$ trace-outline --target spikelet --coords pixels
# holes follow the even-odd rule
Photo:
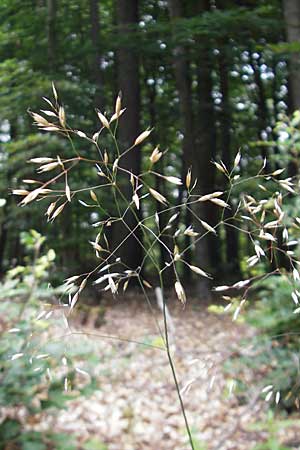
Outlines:
[[[79,287],[78,293],[82,292],[82,291],[85,287],[87,283],[87,278],[84,278]]]
[[[107,165],[109,161],[108,154],[106,150],[105,149],[104,156],[104,164]]]
[[[234,162],[234,168],[235,168],[239,165],[241,158],[241,154],[239,150],[235,157]]]
[[[54,82],[52,82],[52,89],[55,100],[57,103],[58,97],[57,91],[55,87]]]
[[[133,197],[132,198],[132,199],[134,202],[136,206],[137,210],[139,210],[140,206],[140,201],[138,196],[137,193],[134,193]]]
[[[54,212],[52,215],[51,219],[54,220],[63,210],[66,204],[67,203],[64,203],[58,207]]]
[[[71,202],[71,193],[69,185],[66,183],[65,192],[66,192],[66,196],[68,201]]]
[[[273,176],[277,176],[284,172],[285,169],[278,169],[276,170],[270,174]]]
[[[36,124],[41,127],[45,127],[52,126],[51,122],[50,122],[42,116],[36,113],[32,112],[31,114]]]
[[[42,113],[50,117],[57,117],[57,114],[52,111],[46,110],[40,110]]]
[[[205,195],[200,197],[198,200],[200,202],[202,202],[207,201],[220,196],[224,193],[220,191],[217,191],[209,194],[207,194]]]
[[[109,122],[110,124],[121,117],[121,115],[125,112],[126,108],[122,109],[121,109],[119,114],[118,115],[115,113],[114,113]]]
[[[72,310],[77,302],[79,298],[79,292],[76,292],[71,300],[70,305],[70,309]]]
[[[47,217],[48,215],[48,219],[49,219],[51,215],[55,208],[56,204],[56,202],[52,202],[52,204],[51,202],[45,214]]]
[[[97,111],[98,116],[100,121],[105,128],[109,129],[110,127],[109,123],[106,117],[99,111]]]
[[[98,202],[97,196],[93,190],[90,190],[90,196],[93,201]]]
[[[121,109],[121,101],[122,95],[120,91],[119,93],[116,100],[115,107],[115,115],[116,113],[117,117],[119,117]]]
[[[179,261],[181,258],[180,252],[178,246],[175,244],[173,252],[174,254],[174,261]]]
[[[133,189],[134,189],[135,184],[134,179],[134,177],[133,173],[130,173],[130,182]]]
[[[29,193],[29,191],[20,189],[16,189],[12,191],[13,196],[14,195],[23,196],[27,196]]]
[[[167,204],[167,199],[161,194],[157,191],[151,188],[149,188],[149,191],[152,196],[159,202],[163,204]]]
[[[211,278],[211,276],[209,274],[198,267],[193,265],[189,265],[190,269],[197,274],[207,278]]]
[[[200,220],[201,225],[208,231],[213,233],[216,234],[216,230],[210,225],[206,222],[202,220]]]
[[[39,157],[37,158],[33,158],[28,161],[36,164],[44,164],[49,163],[55,161],[53,158],[43,157]]]
[[[171,176],[162,176],[162,178],[163,178],[167,181],[173,184],[178,185],[182,185],[182,181],[177,177]]]
[[[29,192],[29,194],[22,200],[21,205],[25,206],[26,205],[31,202],[37,198],[41,191],[41,189],[39,188],[33,191]]]
[[[149,158],[152,164],[154,164],[159,161],[162,155],[162,152],[160,152],[158,147],[156,147],[153,151],[150,157]]]
[[[38,172],[41,173],[50,171],[60,166],[60,163],[58,162],[54,162],[50,163],[43,165],[38,168]]]
[[[226,208],[230,208],[230,207],[226,202],[221,199],[217,198],[211,198],[210,201],[221,207]]]
[[[140,134],[136,139],[134,143],[134,146],[136,146],[140,144],[151,134],[152,130],[146,130]]]
[[[147,280],[143,279],[142,282],[144,285],[146,287],[150,289],[152,289],[152,286]]]
[[[193,228],[191,227],[193,226],[189,226],[184,232],[184,236],[185,235],[192,237],[195,237],[199,235],[199,233],[195,232]]]
[[[186,295],[183,287],[181,283],[177,280],[174,285],[177,296],[181,303],[184,305],[186,304]]]
[[[23,179],[23,181],[22,179],[23,183],[30,184],[39,184],[40,182],[36,180],[30,179]]]
[[[192,176],[191,171],[191,170],[189,167],[186,177],[186,187],[189,191],[190,188]]]
[[[66,122],[65,111],[63,107],[61,105],[59,108],[59,121],[63,128],[64,127],[65,127]]]
[[[83,138],[87,138],[87,137],[86,133],[83,132],[79,130],[77,130],[76,133],[79,137]]]

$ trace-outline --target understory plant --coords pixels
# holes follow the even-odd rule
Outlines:
[[[53,288],[46,282],[55,259],[54,250],[43,251],[44,237],[34,229],[22,234],[21,239],[27,254],[25,258],[25,265],[17,266],[9,271],[0,285],[1,298],[0,307],[0,449],[16,448],[24,450],[45,450],[49,448],[68,450],[77,448],[72,438],[64,433],[55,433],[50,430],[45,432],[36,428],[45,410],[54,415],[61,409],[65,408],[68,401],[76,395],[88,393],[94,389],[92,379],[87,382],[78,384],[78,374],[75,363],[71,357],[66,357],[63,344],[49,342],[49,334],[51,327],[59,320],[53,318],[53,305],[59,306],[55,299],[61,292],[60,288]],[[71,386],[76,386],[77,392],[70,392]]]
[[[256,174],[244,180],[240,172],[241,152],[236,153],[232,168],[227,168],[222,161],[214,163],[226,181],[226,189],[213,192],[199,192],[192,170],[188,169],[184,179],[155,170],[155,166],[165,153],[158,146],[151,150],[141,173],[135,173],[129,169],[125,159],[130,152],[138,152],[153,130],[146,129],[125,149],[118,140],[118,124],[126,115],[119,93],[116,100],[114,111],[110,116],[98,111],[99,127],[92,134],[72,128],[53,84],[53,99],[44,98],[48,108],[40,113],[31,113],[35,123],[41,131],[55,133],[70,142],[72,156],[61,154],[54,158],[43,154],[28,161],[36,166],[40,177],[24,180],[23,185],[12,193],[21,197],[20,206],[26,206],[36,201],[44,208],[48,222],[55,222],[77,200],[86,210],[95,236],[90,242],[91,249],[98,261],[93,269],[67,278],[65,285],[65,295],[60,300],[70,312],[75,307],[88,283],[92,283],[115,296],[121,291],[125,292],[130,282],[139,286],[152,312],[152,305],[148,294],[155,289],[156,295],[162,306],[163,327],[157,324],[173,377],[191,448],[195,448],[180,389],[169,341],[169,326],[166,299],[164,291],[164,276],[167,271],[172,273],[176,295],[184,308],[186,301],[186,293],[182,280],[183,267],[189,269],[195,276],[211,279],[211,275],[202,267],[193,264],[186,256],[190,250],[197,251],[200,241],[208,235],[220,233],[226,226],[237,228],[245,235],[251,253],[246,262],[248,278],[240,280],[231,285],[216,286],[213,290],[221,295],[226,304],[226,311],[231,311],[235,321],[248,301],[248,294],[263,280],[270,275],[284,273],[288,270],[292,275],[292,300],[290,306],[297,302],[300,295],[297,286],[299,279],[297,252],[292,249],[297,245],[300,226],[300,218],[286,215],[286,200],[298,192],[298,185],[290,177],[280,178],[285,169],[278,169],[266,174],[266,160],[260,160]],[[142,264],[130,268],[120,255],[128,239],[133,239],[143,254]],[[86,186],[83,179],[80,189],[72,187],[72,173],[86,164],[94,167],[95,181],[94,186]],[[217,224],[207,223],[199,214],[204,203],[208,203],[219,209]],[[187,226],[180,222],[181,209],[189,212],[194,221]],[[163,180],[173,188],[167,194],[159,191],[157,180]],[[156,273],[153,287],[147,278],[147,263]],[[115,244],[112,239],[113,231],[122,229],[120,241]],[[160,261],[157,249],[163,247],[166,260]],[[231,301],[232,295],[241,297],[237,304]],[[185,196],[178,196],[178,188],[184,188]],[[254,193],[249,194],[249,186],[255,187]],[[109,202],[102,202],[103,197],[109,197]],[[298,308],[296,304],[293,313],[298,314]],[[185,236],[192,239],[187,245]]]

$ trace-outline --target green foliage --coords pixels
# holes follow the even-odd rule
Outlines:
[[[53,288],[49,283],[50,272],[54,265],[55,253],[53,249],[49,249],[46,254],[41,254],[41,248],[46,238],[35,230],[30,231],[21,233],[20,241],[26,249],[27,254],[24,258],[24,265],[19,265],[9,270],[6,275],[4,281],[0,283],[0,299],[8,299],[8,298],[32,302],[38,301],[42,299],[52,300],[54,296],[62,293],[62,287]]]
[[[90,439],[83,444],[83,450],[108,450],[108,447],[104,444],[97,438],[94,438]]]
[[[88,395],[96,388],[92,379],[74,393],[71,388],[77,384],[76,373],[72,358],[68,357],[67,364],[61,364],[64,357],[64,348],[59,344],[54,345],[46,339],[51,328],[45,314],[41,318],[41,297],[51,299],[60,290],[47,288],[46,281],[55,258],[55,253],[51,249],[45,254],[40,253],[41,247],[46,239],[37,232],[32,230],[27,233],[23,233],[21,239],[27,250],[26,265],[16,267],[8,273],[1,286],[1,294],[0,313],[1,317],[0,330],[0,404],[3,409],[4,418],[0,426],[0,447],[12,444],[23,450],[45,450],[49,448],[71,450],[76,448],[71,438],[64,434],[57,434],[50,431],[44,433],[25,429],[18,417],[18,411],[21,407],[26,413],[26,421],[30,423],[30,417],[34,420],[46,409],[54,415],[58,409],[64,408],[69,400],[81,394]]]
[[[288,340],[298,340],[297,336],[293,338],[293,333],[298,333],[300,324],[300,316],[297,310],[291,294],[297,289],[297,285],[294,281],[291,274],[287,274],[273,275],[259,284],[259,291],[257,295],[258,300],[255,304],[254,308],[249,310],[247,319],[251,325],[257,327],[270,336],[281,338],[288,338]]]
[[[247,427],[251,430],[256,431],[268,431],[268,439],[263,443],[257,445],[251,450],[287,450],[291,447],[287,447],[284,445],[280,444],[277,437],[279,432],[292,426],[296,425],[296,420],[286,420],[281,418],[277,419],[275,417],[273,411],[268,411],[267,417],[265,421],[256,423]]]
[[[280,406],[288,409],[293,408],[298,401],[299,377],[299,367],[298,362],[300,356],[298,342],[300,320],[299,311],[292,298],[293,292],[295,300],[295,283],[289,274],[284,274],[269,277],[260,284],[259,291],[255,294],[256,301],[245,314],[246,321],[257,328],[260,332],[252,340],[250,353],[240,356],[229,363],[229,371],[234,372],[244,391],[249,388],[243,383],[243,373],[249,368],[255,371],[258,384],[262,391],[265,386],[270,386],[270,390],[262,394],[263,398],[268,396],[268,392],[273,392],[269,400],[275,405],[276,395],[278,400],[280,394]]]

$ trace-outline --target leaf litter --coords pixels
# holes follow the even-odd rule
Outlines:
[[[71,338],[71,346],[92,344],[99,361],[93,370],[100,388],[88,397],[79,397],[69,402],[66,410],[59,411],[55,416],[44,412],[34,426],[35,430],[54,429],[58,432],[65,432],[76,437],[79,449],[84,449],[87,441],[96,438],[107,446],[107,450],[188,450],[189,446],[175,388],[165,352],[160,349],[165,343],[157,332],[151,314],[138,296],[128,294],[116,302],[105,301],[105,322],[99,329],[94,327],[95,317],[91,314],[85,326],[81,325],[80,312],[73,311],[69,325],[74,333]],[[195,441],[208,450],[248,450],[267,439],[267,432],[250,430],[250,425],[265,418],[267,403],[251,397],[241,404],[235,394],[235,383],[223,369],[223,363],[234,354],[242,351],[241,340],[253,336],[254,330],[232,321],[231,317],[215,315],[207,311],[206,305],[196,300],[188,302],[185,309],[172,299],[169,308],[175,330],[172,334],[172,352],[179,378],[180,388]],[[78,375],[86,380],[89,376],[83,359],[76,362]],[[255,385],[254,374],[249,373],[247,383]],[[155,307],[156,320],[161,321],[161,311]],[[124,340],[117,340],[118,335]]]

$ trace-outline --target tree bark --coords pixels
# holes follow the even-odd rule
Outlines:
[[[105,109],[104,88],[103,73],[101,67],[101,53],[99,44],[101,36],[100,30],[99,7],[99,0],[90,0],[90,19],[91,31],[92,53],[92,80],[95,84],[95,90],[94,103],[96,107],[102,110]]]
[[[194,117],[192,103],[192,97],[191,82],[189,72],[189,62],[187,58],[185,48],[181,46],[177,46],[174,50],[173,58],[173,62],[175,77],[179,98],[183,132],[184,136],[183,141],[183,158],[186,169],[193,164],[194,160],[195,145],[194,126]],[[183,17],[183,9],[181,0],[169,0],[168,2],[171,21],[176,22],[176,19]]]
[[[219,64],[220,86],[220,91],[222,95],[221,128],[220,126],[221,138],[222,160],[227,168],[231,171],[232,163],[231,134],[231,129],[232,119],[230,103],[229,89],[228,65],[225,50],[221,48],[220,53]],[[225,240],[226,252],[226,263],[225,265],[227,274],[232,276],[231,274],[238,278],[240,273],[239,258],[239,247],[238,232],[236,228],[232,227],[233,223],[230,219],[232,216],[232,210],[225,209],[224,218],[226,221],[225,230],[226,236]],[[224,190],[228,188],[228,184],[225,180]]]
[[[198,80],[198,106],[199,118],[197,140],[195,130],[195,118],[193,108],[189,61],[187,55],[187,50],[182,46],[177,46],[174,51],[173,60],[176,84],[178,91],[183,132],[184,136],[183,143],[183,156],[185,167],[193,166],[193,176],[198,179],[198,186],[197,193],[202,194],[210,192],[214,185],[214,169],[211,163],[211,159],[215,149],[215,134],[212,126],[214,114],[211,92],[212,86],[210,68],[206,66],[205,52],[201,52],[199,57],[198,72],[197,76]],[[213,261],[211,257],[212,249],[210,237],[202,237],[197,243],[195,250],[195,260],[198,265],[206,270],[212,268]],[[215,220],[214,210],[208,202],[206,203],[198,203],[194,210],[194,218],[197,216],[210,223]],[[176,19],[184,17],[184,13],[183,2],[179,0],[170,0],[168,2],[171,21],[176,24]],[[210,291],[209,284],[206,278],[198,278],[197,287],[197,291],[203,298],[210,297]],[[194,13],[198,14],[204,11],[204,5],[196,5]],[[203,234],[203,229],[198,226],[199,222],[195,219],[194,223],[199,232]]]
[[[197,75],[198,111],[198,118],[197,127],[198,131],[197,138],[196,175],[198,179],[198,190],[200,194],[206,194],[215,191],[216,175],[215,166],[211,163],[216,157],[216,150],[217,146],[216,137],[216,121],[214,103],[212,94],[213,90],[213,81],[212,77],[213,65],[211,47],[210,43],[204,40],[200,37],[196,36],[196,40],[198,48]],[[196,261],[200,267],[203,267],[215,276],[217,275],[220,269],[221,262],[220,243],[218,238],[210,232],[203,240],[202,245],[198,247],[196,255]],[[218,208],[211,202],[206,202],[197,204],[197,213],[200,218],[213,226],[218,222],[219,212]],[[209,0],[203,0],[195,4],[195,14],[201,14],[210,10],[211,6]]]
[[[134,28],[138,23],[138,0],[117,0],[116,7],[116,12],[118,33],[120,41],[119,48],[117,52],[118,79],[119,87],[122,93],[122,103],[127,109],[120,122],[118,135],[122,150],[131,146],[140,132],[140,96],[139,73],[139,55],[133,39]],[[143,255],[142,248],[138,241],[141,240],[141,233],[135,232],[130,238],[126,239],[131,230],[137,225],[137,220],[133,213],[128,211],[124,219],[124,223],[115,227],[114,234],[114,245],[118,245],[124,241],[120,249],[119,254],[123,262],[132,269],[134,269],[139,266]],[[120,163],[122,167],[137,175],[140,171],[141,161],[141,151],[136,147],[134,150],[129,152],[122,158]],[[127,176],[121,180],[122,186],[122,193],[129,203],[132,197],[132,187]]]
[[[300,44],[300,4],[299,0],[283,0],[283,9],[286,28],[287,41],[292,44],[292,43],[296,43]],[[289,61],[289,87],[290,91],[291,107],[292,111],[300,108],[300,52],[296,51],[291,53]]]

